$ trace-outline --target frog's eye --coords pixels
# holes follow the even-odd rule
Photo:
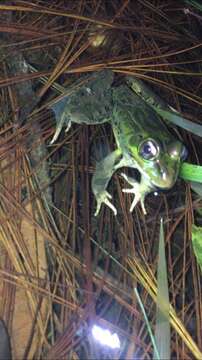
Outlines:
[[[186,158],[188,157],[188,152],[187,148],[183,145],[182,150],[180,155],[180,159],[183,161],[187,159]]]
[[[179,159],[179,157],[181,161],[183,161],[187,158],[188,154],[188,151],[186,147],[179,142],[177,142],[170,144],[168,147],[168,153],[171,157],[171,158],[175,159]]]
[[[147,139],[140,144],[139,149],[139,153],[142,158],[146,160],[152,160],[156,158],[158,156],[159,152],[159,147],[157,143],[152,139]]]

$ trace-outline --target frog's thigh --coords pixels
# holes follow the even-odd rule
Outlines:
[[[111,153],[101,161],[97,164],[95,173],[94,174],[92,180],[92,188],[93,192],[95,195],[100,193],[105,190],[113,174],[118,168],[123,166],[121,156],[121,151],[118,149]]]

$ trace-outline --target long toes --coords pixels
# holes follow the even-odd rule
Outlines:
[[[131,214],[132,213],[137,203],[136,201],[135,203],[131,205],[130,210]]]
[[[117,211],[113,204],[108,200],[106,198],[105,203],[112,211],[113,211],[115,216],[117,215]]]
[[[139,197],[136,197],[133,201],[130,208],[130,212],[134,212],[133,211],[135,207],[139,201],[140,200]]]
[[[129,188],[131,189],[122,189],[122,192],[127,193],[135,193],[134,188]]]
[[[107,192],[106,190],[97,201],[97,206],[96,210],[94,214],[96,216],[98,215],[102,204],[103,202],[106,205],[113,211],[114,215],[117,215],[117,211],[113,204],[111,203],[109,199],[112,199],[112,195]]]
[[[94,216],[97,216],[98,215],[100,210],[100,206],[97,206],[96,210],[94,214]]]
[[[60,134],[61,129],[60,131],[60,129],[56,129],[56,131],[51,141],[50,140],[50,145],[51,145],[56,141]]]
[[[65,132],[66,134],[69,130],[71,126],[71,121],[69,121],[65,130]]]
[[[106,198],[112,199],[112,195],[110,193],[106,192]]]
[[[127,175],[125,173],[121,173],[121,175],[126,181],[127,179]]]
[[[147,213],[147,212],[145,208],[144,202],[142,200],[141,203],[142,210],[145,216]]]
[[[133,186],[137,184],[137,181],[134,179],[128,176],[124,173],[121,173],[121,175],[129,184]]]

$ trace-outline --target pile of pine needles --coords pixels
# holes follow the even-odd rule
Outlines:
[[[11,340],[13,358],[82,359],[151,359],[153,351],[145,322],[134,292],[134,286],[138,289],[151,326],[155,328],[156,304],[156,276],[160,217],[164,218],[164,224],[171,312],[171,357],[179,359],[202,358],[202,290],[201,273],[194,256],[191,240],[191,223],[202,224],[201,201],[190,189],[189,184],[179,180],[171,191],[157,195],[158,199],[151,194],[146,200],[147,216],[143,214],[139,204],[130,215],[131,196],[122,193],[123,183],[119,172],[114,176],[109,189],[118,210],[117,218],[103,205],[99,217],[94,217],[95,203],[90,184],[96,162],[114,147],[114,140],[110,125],[91,126],[73,125],[68,133],[62,132],[56,143],[49,145],[55,130],[54,115],[49,106],[78,84],[83,75],[105,68],[111,69],[119,76],[130,74],[144,80],[153,90],[185,116],[194,122],[199,123],[202,115],[201,78],[202,69],[201,40],[202,12],[191,1],[157,0],[115,0],[109,1],[89,0],[43,0],[21,1],[0,1],[0,51],[1,55],[0,80],[0,271],[1,278],[0,285],[1,298],[0,315],[7,325]],[[90,333],[94,323],[119,335],[121,346],[119,350],[112,350],[94,341]],[[182,130],[171,129],[188,147],[190,162],[200,164],[202,160],[201,139]]]

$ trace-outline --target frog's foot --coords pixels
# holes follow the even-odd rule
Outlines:
[[[62,130],[64,123],[65,119],[66,118],[62,117],[59,123],[56,127],[56,129],[53,137],[51,141],[50,142],[51,145],[56,141],[60,134]]]
[[[58,138],[61,132],[65,122],[65,116],[62,116],[60,121],[58,125],[57,124],[56,129],[53,137],[50,143],[51,144],[53,144]],[[65,131],[66,132],[68,132],[71,126],[71,120],[68,120],[67,125]]]
[[[139,200],[144,214],[146,215],[146,211],[144,203],[145,197],[151,190],[151,187],[149,186],[148,185],[144,178],[143,179],[142,178],[140,183],[123,173],[121,173],[121,176],[133,187],[129,189],[123,189],[121,190],[125,193],[133,193],[135,196],[135,198],[134,198],[130,208],[130,212],[132,212],[134,209]]]
[[[65,132],[66,134],[68,132],[71,126],[71,120],[69,120],[66,127]]]
[[[97,194],[96,198],[97,202],[97,206],[95,214],[96,217],[98,215],[102,204],[103,203],[109,207],[114,213],[115,217],[117,215],[117,211],[113,204],[109,201],[113,198],[112,197],[106,190],[102,191],[101,193]]]

